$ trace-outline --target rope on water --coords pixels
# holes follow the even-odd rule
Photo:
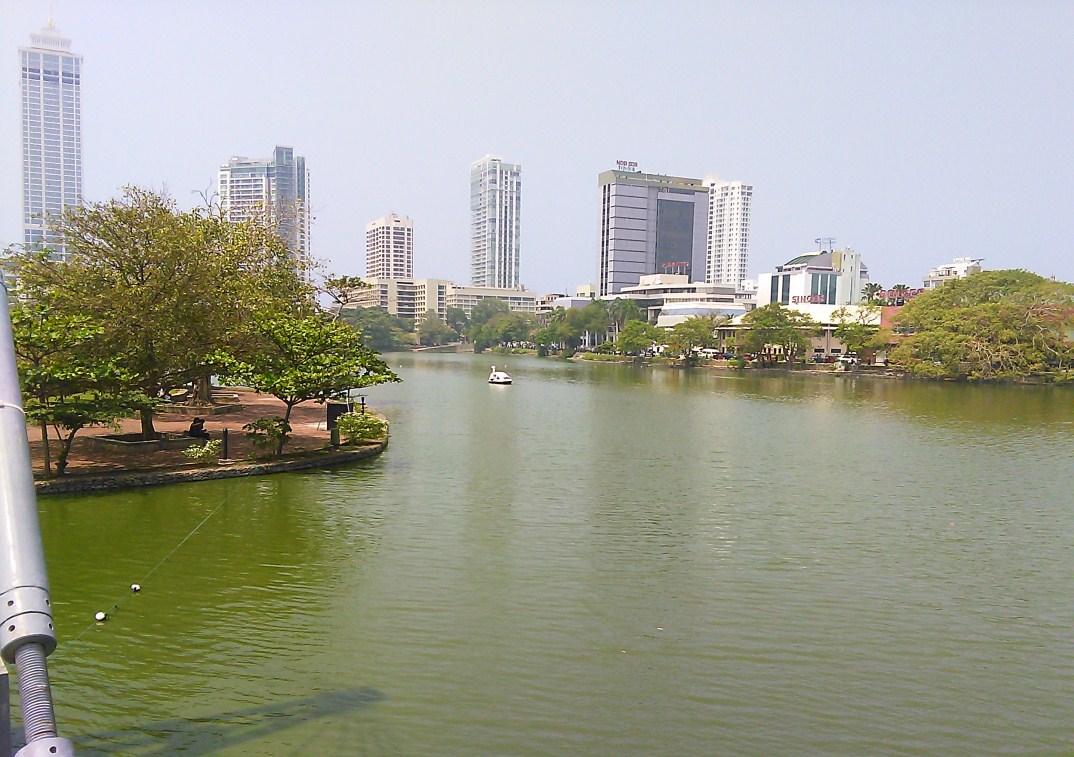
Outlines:
[[[221,509],[224,503],[223,500],[211,511],[165,555],[149,570],[141,580],[146,581],[154,574]],[[100,624],[96,618],[80,631],[70,642],[77,642],[92,628]],[[119,609],[123,601],[123,598],[117,600],[105,611],[106,615]],[[129,593],[134,593],[141,590],[140,584],[132,584]],[[61,645],[57,650],[57,654],[67,647]],[[134,589],[135,585],[139,588]]]

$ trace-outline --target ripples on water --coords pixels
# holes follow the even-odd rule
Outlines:
[[[373,390],[371,400],[393,418],[392,445],[379,460],[340,470],[41,501],[59,629],[68,631],[52,664],[62,725],[85,753],[186,754],[745,754],[1066,751],[1074,718],[1071,474],[1074,430],[1069,392],[790,377],[773,378],[510,359],[517,383],[508,389],[485,385],[489,359],[462,356],[399,356],[405,384]],[[219,512],[134,597],[125,591],[222,501]],[[70,642],[96,610],[118,600],[113,619]]]

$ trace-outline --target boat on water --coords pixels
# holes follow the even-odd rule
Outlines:
[[[512,385],[512,377],[505,371],[501,371],[497,370],[496,366],[492,366],[488,381],[489,384],[505,385]]]

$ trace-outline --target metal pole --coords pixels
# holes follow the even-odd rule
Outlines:
[[[0,277],[0,619],[0,655],[8,665],[14,665],[17,673],[23,722],[27,744],[18,754],[27,757],[35,755],[74,755],[73,745],[66,739],[58,737],[47,671],[46,657],[56,646],[44,553],[40,532],[26,426],[17,373],[6,286]]]

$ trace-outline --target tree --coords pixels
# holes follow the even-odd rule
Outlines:
[[[500,312],[475,329],[471,326],[472,338],[475,352],[480,352],[489,347],[496,345],[505,345],[515,343],[529,343],[533,331],[534,323],[532,318],[524,313],[510,312]]]
[[[891,362],[918,375],[940,377],[963,377],[986,380],[1053,374],[1061,378],[1070,377],[1074,364],[1074,285],[1053,281],[1025,271],[1002,270],[980,272],[929,291],[909,301],[895,319],[900,330],[909,334],[888,356]]]
[[[379,308],[348,307],[341,311],[341,320],[356,329],[362,334],[364,343],[367,347],[381,352],[401,350],[408,346],[407,323]]]
[[[119,200],[67,208],[58,226],[66,241],[69,258],[65,265],[54,265],[42,254],[26,253],[14,262],[22,296],[55,309],[58,315],[84,317],[102,331],[93,343],[99,357],[114,360],[129,389],[141,391],[147,398],[155,398],[160,391],[199,380],[207,394],[207,378],[217,367],[205,358],[219,352],[241,353],[252,341],[248,327],[253,313],[308,312],[314,308],[312,293],[282,240],[267,226],[256,222],[230,223],[221,215],[205,208],[179,213],[171,200],[146,190],[127,188]],[[148,401],[140,410],[143,438],[155,438],[153,411]]]
[[[427,310],[417,328],[418,342],[426,346],[434,346],[454,341],[457,337],[457,333],[441,320],[435,310]]]
[[[694,316],[677,324],[670,330],[668,337],[668,344],[671,350],[685,360],[688,365],[696,363],[698,358],[696,350],[713,346],[716,342],[715,330],[718,324],[718,318],[711,316]]]
[[[861,293],[864,300],[867,302],[879,304],[880,298],[880,294],[883,290],[883,286],[880,284],[875,282],[871,282],[866,284]]]
[[[664,332],[651,324],[638,320],[631,320],[626,322],[615,343],[616,349],[623,354],[632,355],[640,354],[664,337]]]
[[[326,277],[318,291],[327,297],[333,304],[335,308],[332,320],[338,320],[344,308],[355,300],[357,294],[363,290],[370,288],[370,284],[355,276],[340,275]]]
[[[767,348],[771,346],[781,347],[788,364],[808,348],[810,338],[818,333],[819,325],[805,313],[787,308],[778,303],[773,303],[752,310],[743,317],[742,323],[746,330],[738,339],[739,344],[748,351],[764,355],[768,355]]]
[[[64,474],[76,434],[84,427],[112,423],[147,404],[147,399],[141,393],[123,389],[125,378],[115,361],[100,357],[92,345],[104,332],[84,317],[63,315],[40,303],[17,305],[11,312],[12,327],[27,419],[37,423],[41,431],[45,477],[51,477],[53,473],[48,427],[52,425],[61,442],[55,465],[56,476]]]
[[[580,330],[586,345],[590,346],[595,341],[602,341],[612,323],[612,319],[609,313],[608,306],[603,300],[594,300],[582,308],[568,310],[568,320],[574,320],[576,328]]]
[[[909,287],[904,284],[894,284],[891,289],[889,301],[894,305],[902,305],[906,300],[909,293]]]
[[[833,336],[843,343],[847,350],[851,352],[860,353],[868,346],[878,330],[879,324],[879,307],[872,305],[858,306],[853,312],[844,306],[834,311],[833,317],[838,324],[833,332]]]
[[[377,354],[363,344],[361,335],[349,326],[333,321],[324,314],[313,313],[302,316],[260,316],[251,325],[262,343],[246,357],[222,356],[218,359],[226,365],[229,375],[259,391],[274,395],[285,404],[286,410],[282,420],[286,427],[295,405],[312,400],[322,403],[340,392],[399,380]],[[288,434],[281,433],[275,452],[281,455]]]
[[[464,335],[467,331],[470,321],[463,309],[455,307],[448,307],[446,310],[446,323],[454,332],[460,336]]]
[[[641,310],[635,301],[629,299],[617,298],[608,305],[607,309],[617,337],[629,321],[641,321],[645,320]]]

